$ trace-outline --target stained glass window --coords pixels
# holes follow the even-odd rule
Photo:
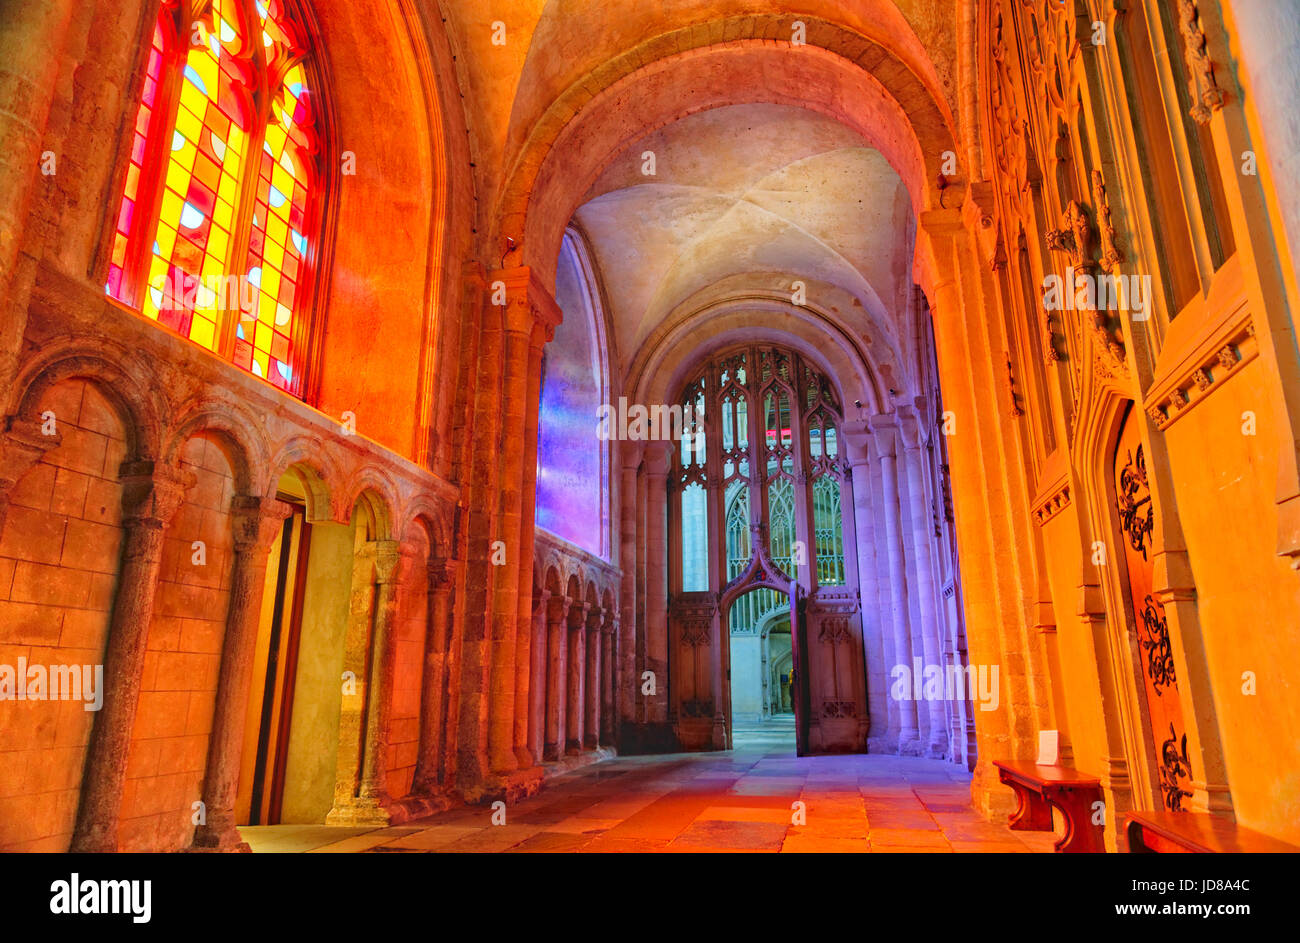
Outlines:
[[[714,357],[684,388],[681,401],[721,420],[706,424],[702,443],[676,450],[672,513],[676,516],[682,592],[718,591],[750,581],[783,584],[792,579],[806,579],[815,586],[841,586],[847,583],[842,507],[846,477],[840,442],[841,409],[832,384],[799,353],[779,347],[749,346]],[[762,587],[740,598],[732,611],[732,632],[753,632],[771,610],[789,606],[785,592]],[[719,484],[709,487],[711,473]]]
[[[105,290],[112,297],[295,396],[302,393],[301,360],[306,339],[310,272],[319,217],[316,163],[318,152],[305,34],[289,0],[169,0],[163,3],[150,45]]]

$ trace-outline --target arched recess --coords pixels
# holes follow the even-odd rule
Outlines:
[[[25,444],[41,443],[39,448],[16,448],[17,425],[9,422],[0,437],[0,456],[5,460],[0,482],[0,571],[8,574],[0,593],[0,649],[23,654],[29,666],[77,666],[61,683],[79,700],[16,699],[18,685],[27,686],[32,673],[19,679],[13,658],[6,658],[0,677],[5,699],[0,718],[1,763],[9,770],[21,770],[42,786],[23,798],[24,815],[6,815],[0,823],[0,850],[68,851],[84,786],[87,745],[111,680],[102,673],[117,593],[123,544],[128,532],[122,521],[124,485],[119,473],[124,461],[141,458],[143,418],[127,406],[135,395],[130,385],[120,390],[87,360],[75,367],[66,360],[41,382],[14,391],[20,400],[19,416],[35,416],[32,438]],[[61,739],[33,737],[31,732],[60,729]],[[41,688],[48,693],[56,679],[48,674]]]
[[[538,124],[511,169],[497,216],[503,234],[523,239],[519,263],[533,267],[547,279],[555,269],[564,227],[609,162],[632,141],[683,116],[723,105],[759,102],[792,105],[823,113],[847,125],[883,154],[905,182],[916,212],[935,204],[941,155],[953,149],[953,134],[944,108],[889,51],[834,23],[810,23],[810,30],[840,49],[840,55],[814,44],[787,48],[765,41],[735,41],[669,54],[666,49],[646,65],[614,78],[613,71],[597,80],[601,90],[582,103],[554,104],[554,116]],[[946,201],[957,206],[959,197],[950,193]]]
[[[538,428],[536,514],[537,526],[605,560],[611,554],[611,449],[617,435],[600,435],[597,422],[601,407],[611,403],[610,361],[605,311],[595,267],[582,234],[571,228],[564,237],[557,273],[556,300],[565,315],[552,340],[544,349]]]
[[[697,353],[679,393],[667,400],[705,414],[704,433],[686,437],[673,450],[668,479],[668,562],[670,666],[677,738],[688,749],[723,748],[730,743],[731,705],[728,678],[732,619],[764,615],[781,595],[788,599],[798,690],[798,749],[800,754],[865,750],[868,719],[854,519],[840,510],[854,506],[844,446],[842,401],[832,378],[792,349],[731,335],[729,345],[701,361]],[[728,512],[743,492],[747,497],[748,533],[732,527]],[[735,609],[735,602],[755,590],[764,596],[756,612]]]

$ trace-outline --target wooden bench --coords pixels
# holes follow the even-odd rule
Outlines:
[[[1238,825],[1222,817],[1202,812],[1171,812],[1161,811],[1135,811],[1126,814],[1129,849],[1130,853],[1299,853],[1299,847]]]
[[[1063,767],[1007,763],[995,760],[1001,782],[1011,787],[1018,798],[1018,808],[1009,818],[1009,827],[1014,830],[1053,831],[1053,806],[1061,812],[1065,822],[1065,834],[1055,843],[1055,851],[1065,853],[1101,853],[1105,851],[1102,826],[1092,824],[1095,803],[1102,801],[1100,780]]]

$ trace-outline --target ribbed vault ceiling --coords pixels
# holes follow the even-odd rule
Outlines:
[[[856,299],[850,311],[840,311],[850,329],[864,337],[890,335],[899,349],[908,349],[903,322],[911,276],[914,225],[906,188],[885,159],[852,131],[819,114],[789,106],[746,103],[690,115],[633,143],[609,165],[574,216],[589,239],[603,282],[620,359],[626,367],[646,339],[680,304],[724,279],[780,273],[790,279],[836,285]],[[655,175],[643,174],[647,152],[653,152]]]

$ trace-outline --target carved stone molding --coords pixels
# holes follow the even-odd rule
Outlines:
[[[1036,521],[1040,526],[1069,506],[1072,500],[1070,486],[1067,484],[1045,501],[1036,507],[1033,513]]]
[[[1009,400],[1009,414],[1011,418],[1017,418],[1024,415],[1024,410],[1019,406],[1016,390],[1016,383],[1010,353],[1005,353],[1005,386]]]
[[[1197,0],[1178,0],[1179,28],[1182,36],[1184,57],[1189,76],[1188,83],[1192,105],[1189,112],[1191,117],[1200,124],[1207,124],[1211,119],[1213,112],[1223,108],[1226,103],[1226,93],[1218,86],[1214,73],[1214,64],[1208,52],[1208,41],[1201,24]]]
[[[1160,430],[1166,429],[1189,412],[1203,399],[1221,388],[1223,381],[1236,373],[1258,354],[1258,343],[1254,335],[1254,323],[1248,317],[1243,321],[1225,324],[1226,330],[1217,331],[1182,359],[1176,369],[1162,377],[1158,376],[1148,393],[1145,405],[1146,412]]]
[[[1113,274],[1120,262],[1124,261],[1124,255],[1118,247],[1116,231],[1112,217],[1112,212],[1107,198],[1103,175],[1099,170],[1093,170],[1092,175],[1092,190],[1100,237],[1102,254],[1099,264],[1103,271]]]

